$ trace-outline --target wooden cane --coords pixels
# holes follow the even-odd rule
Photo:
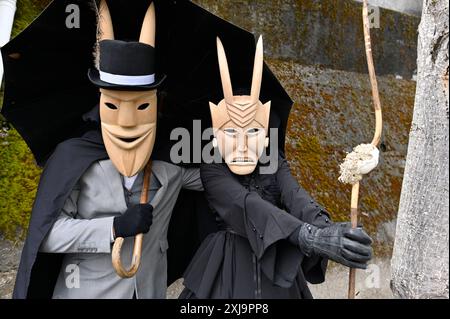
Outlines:
[[[143,234],[139,234],[135,236],[133,253],[132,262],[129,270],[126,270],[123,266],[121,260],[121,249],[125,238],[120,237],[116,238],[113,246],[112,255],[112,263],[115,270],[118,275],[122,278],[130,278],[134,276],[138,270],[140,263],[141,256],[142,250]],[[148,193],[150,180],[151,170],[152,163],[149,161],[145,168],[144,173],[143,183],[140,200],[140,204],[144,204],[148,203]]]
[[[376,147],[377,147],[381,140],[382,128],[382,112],[378,86],[374,64],[371,45],[370,24],[368,13],[368,4],[367,0],[363,0],[363,8],[362,13],[363,21],[363,25],[367,62],[370,79],[372,90],[372,96],[376,119],[374,136],[371,144]],[[358,223],[358,208],[359,186],[359,182],[352,186],[351,204],[351,223],[353,228],[356,228]],[[356,269],[350,269],[349,279],[348,299],[354,299],[355,297]]]
[[[355,183],[352,188],[351,201],[351,222],[352,228],[356,228],[357,227],[358,219],[358,206],[359,186],[359,182]],[[354,299],[355,297],[355,291],[356,273],[356,269],[352,268],[350,270],[349,277],[349,281],[348,298],[350,299]]]

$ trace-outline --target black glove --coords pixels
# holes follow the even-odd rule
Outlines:
[[[115,238],[120,237],[126,238],[127,237],[131,237],[141,233],[146,234],[149,230],[153,220],[153,207],[149,204],[139,204],[128,208],[126,212],[122,215],[114,218],[113,226],[114,230]]]
[[[352,229],[351,223],[335,223],[328,227],[321,229],[306,223],[301,226],[298,235],[298,241],[300,249],[308,256],[312,254],[318,255],[332,260],[348,267],[366,269],[367,263],[372,257],[372,240],[362,228],[358,228]]]

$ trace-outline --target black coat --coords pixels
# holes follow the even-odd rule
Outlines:
[[[44,299],[51,298],[56,281],[60,270],[63,254],[51,254],[39,252],[40,245],[58,217],[67,198],[78,180],[93,162],[109,158],[103,143],[101,133],[97,130],[91,130],[82,137],[68,140],[60,144],[47,162],[41,177],[31,216],[27,237],[22,253],[13,294],[13,298],[18,299]],[[213,218],[205,213],[203,193],[182,191],[174,209],[169,229],[168,279],[169,284],[181,276],[201,240],[211,231],[209,227],[213,226]],[[152,155],[153,159],[166,160],[165,153],[157,150]]]
[[[312,298],[306,282],[319,283],[324,282],[327,260],[319,257],[306,257],[290,239],[304,221],[319,227],[330,226],[329,214],[300,187],[290,172],[288,164],[284,158],[280,158],[277,173],[260,175],[257,168],[254,173],[246,176],[239,176],[232,173],[225,164],[208,164],[201,167],[201,175],[207,199],[211,208],[217,215],[217,221],[221,230],[208,236],[201,245],[185,273],[185,289],[181,298]]]

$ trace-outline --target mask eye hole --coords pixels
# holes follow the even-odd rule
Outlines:
[[[113,110],[117,110],[118,108],[117,106],[111,103],[105,103],[105,104],[108,108]]]
[[[238,132],[235,128],[226,128],[223,130],[226,135],[231,136],[236,136]]]
[[[247,135],[252,136],[259,134],[262,130],[261,128],[250,128],[246,131]]]
[[[147,109],[150,105],[149,103],[147,103],[140,105],[138,108],[138,110],[143,110]]]

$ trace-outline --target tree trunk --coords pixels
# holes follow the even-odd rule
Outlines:
[[[398,215],[397,228],[392,263],[392,278],[391,287],[395,296],[399,298],[449,298],[449,107],[448,88],[449,54],[448,48],[449,38],[448,12],[449,8],[449,0],[424,0],[422,18],[419,28],[418,57],[418,73],[416,99],[401,197]]]

